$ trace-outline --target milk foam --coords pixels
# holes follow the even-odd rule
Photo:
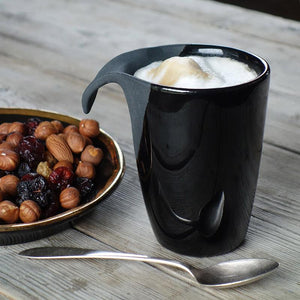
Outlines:
[[[165,60],[166,61],[156,61],[136,71],[134,75],[139,78],[153,83],[168,86],[182,88],[189,88],[193,89],[202,88],[212,88],[232,86],[247,82],[254,79],[258,76],[255,71],[249,68],[247,64],[238,61],[227,57],[207,57],[199,56],[179,57],[175,56]]]

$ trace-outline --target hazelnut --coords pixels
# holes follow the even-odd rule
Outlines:
[[[23,137],[23,135],[19,132],[13,132],[9,134],[8,134],[6,139],[6,143],[7,142],[11,144],[15,147],[17,147],[22,139]]]
[[[55,120],[51,121],[51,124],[56,128],[57,132],[58,133],[59,133],[63,132],[64,128],[63,124],[59,121],[58,120]]]
[[[10,201],[6,200],[5,200],[1,202],[0,203],[0,219],[9,224],[17,222],[17,221],[19,217],[19,208],[15,204]]]
[[[72,132],[77,132],[78,134],[79,130],[78,127],[74,125],[68,125],[63,131],[64,134],[68,134]]]
[[[15,152],[11,150],[5,149],[4,149],[0,151],[0,169],[6,171],[11,171],[15,170],[18,165],[19,161],[19,155]]]
[[[9,150],[13,151],[15,150],[15,146],[12,144],[6,141],[5,141],[1,143],[0,146],[0,151],[5,150]]]
[[[16,132],[18,132],[23,135],[25,134],[25,127],[24,123],[20,122],[15,122],[11,123],[11,124],[9,128],[9,133]]]
[[[82,152],[85,146],[86,141],[84,137],[79,133],[75,132],[70,132],[72,133],[67,134],[66,140],[68,144],[72,151],[73,152],[77,154]]]
[[[0,178],[0,188],[2,192],[5,196],[15,196],[17,193],[17,186],[19,182],[20,181],[18,177],[14,175],[9,174]]]
[[[60,204],[63,208],[67,209],[71,209],[72,208],[77,207],[80,202],[80,192],[74,187],[68,187],[61,192],[59,198]]]
[[[47,179],[49,178],[50,174],[52,171],[52,170],[49,165],[47,161],[43,161],[45,162],[40,162],[37,167],[36,172],[41,175]]]
[[[84,119],[80,121],[79,128],[79,132],[83,135],[91,138],[95,137],[99,135],[99,124],[96,120],[88,119]]]
[[[89,162],[84,162],[80,161],[77,167],[75,172],[78,177],[83,177],[87,178],[92,179],[95,177],[96,173],[95,168],[93,164]]]
[[[0,124],[0,133],[3,134],[7,134],[9,133],[9,129],[11,125],[11,123],[3,122],[5,123]]]
[[[100,163],[103,157],[103,153],[102,149],[94,147],[93,145],[87,145],[81,155],[81,161],[88,162],[89,162],[96,166],[97,165]]]
[[[31,200],[26,200],[21,203],[19,211],[19,216],[22,222],[27,223],[35,222],[35,221],[39,220],[39,219],[41,215],[41,210],[38,204],[35,202]]]
[[[44,121],[40,123],[35,130],[34,135],[37,138],[42,140],[46,140],[48,136],[49,136],[52,134],[56,134],[57,132],[56,126],[55,128],[54,125],[50,124],[52,123],[48,121]]]
[[[63,160],[58,162],[54,165],[53,170],[54,170],[58,168],[59,167],[63,167],[61,166],[65,167],[70,168],[68,169],[73,170],[73,164],[69,161]]]

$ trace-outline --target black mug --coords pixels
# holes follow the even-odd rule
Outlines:
[[[255,55],[236,49],[220,46],[194,45],[171,45],[140,49],[122,54],[113,59],[104,66],[83,93],[82,100],[84,112],[89,112],[95,99],[98,88],[109,82],[116,82],[123,88],[128,104],[132,124],[133,138],[139,176],[147,211],[155,234],[159,242],[166,247],[178,253],[197,256],[208,256],[226,253],[236,248],[245,238],[251,214],[257,183],[263,140],[263,136],[270,77],[270,68],[266,61]],[[244,63],[257,72],[257,77],[248,82],[228,87],[201,89],[174,88],[146,82],[133,76],[136,70],[154,61],[159,61],[174,56],[190,56],[192,55],[229,57]]]

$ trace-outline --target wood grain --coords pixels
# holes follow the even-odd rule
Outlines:
[[[102,88],[89,117],[99,120],[100,126],[116,139],[124,152],[127,167],[125,176],[118,189],[91,213],[74,224],[72,228],[43,240],[0,248],[0,299],[227,299],[300,299],[300,240],[299,236],[300,202],[300,84],[300,23],[241,8],[206,0],[170,0],[167,4],[159,0],[148,1],[118,0],[58,1],[16,0],[0,2],[0,107],[15,107],[38,108],[66,113],[79,118],[84,117],[81,106],[81,93],[100,68],[110,59],[123,52],[142,47],[173,43],[196,43],[219,44],[241,48],[257,54],[267,59],[271,66],[271,82],[260,175],[252,215],[246,240],[239,248],[228,254],[216,257],[196,258],[179,255],[164,248],[157,242],[150,225],[141,193],[133,150],[130,120],[127,105],[121,88],[112,83]],[[95,249],[126,251],[181,260],[199,267],[204,267],[224,260],[248,257],[270,257],[280,262],[280,268],[269,277],[254,284],[229,290],[215,290],[202,288],[172,270],[150,266],[143,263],[131,263],[112,261],[32,261],[19,258],[16,253],[29,247],[48,245],[90,247]]]

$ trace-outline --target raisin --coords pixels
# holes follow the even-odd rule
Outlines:
[[[77,177],[76,179],[76,183],[75,185],[78,189],[82,197],[86,196],[92,192],[94,188],[95,184],[94,184],[93,180],[92,180],[88,178],[81,177]]]
[[[27,162],[30,167],[30,168],[35,169],[39,163],[39,162],[44,160],[45,151],[45,147],[43,143],[39,140],[33,136],[26,136],[20,141],[19,148],[19,152],[20,156],[23,161]]]
[[[23,201],[28,200],[32,200],[36,202],[42,209],[48,206],[54,200],[56,196],[52,190],[49,187],[48,183],[44,177],[36,173],[28,173],[22,177],[17,187],[17,197],[16,204],[20,205]]]
[[[21,162],[19,165],[19,166],[17,170],[17,174],[19,178],[21,178],[25,175],[32,172],[32,170],[29,165],[29,164],[25,162]]]
[[[49,189],[42,192],[35,193],[33,199],[39,206],[43,209],[47,207],[57,198],[53,191]]]
[[[43,176],[39,175],[33,179],[29,181],[31,191],[34,193],[41,193],[47,190],[47,188],[48,188],[46,179]]]
[[[33,135],[36,128],[39,124],[41,121],[41,119],[34,117],[35,118],[30,118],[26,121],[25,126],[27,130],[27,134],[29,135]]]
[[[54,197],[47,207],[43,208],[42,213],[42,218],[48,218],[55,215],[59,212],[60,208],[61,208],[60,205],[59,201],[57,197]]]
[[[17,205],[20,205],[23,201],[28,200],[30,200],[32,198],[32,194],[30,189],[29,187],[29,183],[26,181],[20,181],[17,186],[17,196],[16,201],[15,201]]]
[[[49,178],[49,176],[52,171],[53,170],[49,167],[49,163],[46,161],[44,162],[40,162],[37,167],[36,172],[46,178]]]

